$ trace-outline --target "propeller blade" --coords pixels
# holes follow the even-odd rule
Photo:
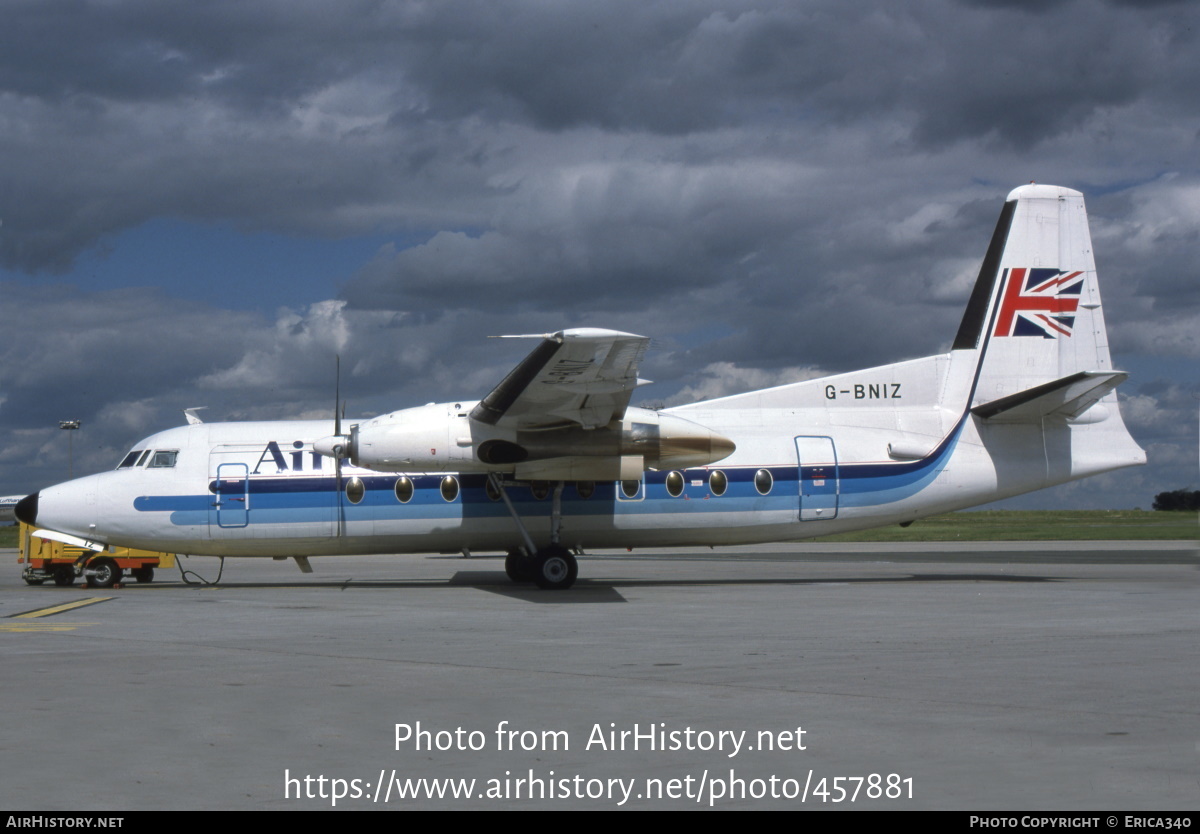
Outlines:
[[[335,411],[334,415],[335,419],[334,436],[341,436],[341,420],[340,413],[341,409],[340,392],[340,354],[335,354],[336,361],[335,368]]]
[[[339,456],[335,458],[335,470],[337,501],[337,528],[336,533],[337,537],[343,537],[345,534],[344,502],[344,492],[342,480],[342,458]]]
[[[341,420],[343,410],[340,398],[340,354],[335,354],[335,383],[334,436],[339,439],[339,445],[334,447],[335,455],[335,478],[337,498],[337,525],[336,534],[339,538],[345,536],[344,499],[344,493],[342,475],[342,458],[346,448],[340,442],[342,437]]]

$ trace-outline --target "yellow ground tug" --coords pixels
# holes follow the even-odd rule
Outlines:
[[[140,583],[153,581],[155,567],[169,568],[174,566],[175,554],[125,548],[109,548],[100,552],[35,535],[33,527],[20,523],[18,564],[25,564],[21,577],[30,585],[40,585],[49,580],[60,586],[70,586],[81,576],[89,587],[108,588],[120,582],[127,572]]]

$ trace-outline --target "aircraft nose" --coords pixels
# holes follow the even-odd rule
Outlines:
[[[36,492],[22,499],[15,505],[14,512],[17,519],[26,524],[32,526],[36,524],[36,519],[38,511],[39,493]]]

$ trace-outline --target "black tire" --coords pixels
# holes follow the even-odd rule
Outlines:
[[[516,549],[508,551],[505,561],[505,570],[507,575],[513,582],[524,583],[532,580],[532,560],[525,556],[523,551]]]
[[[135,569],[130,572],[138,583],[149,583],[153,581],[154,577],[154,572],[153,568],[149,566]]]
[[[91,561],[87,567],[95,573],[88,578],[88,586],[98,588],[111,588],[120,581],[122,574],[121,568],[117,565],[115,561],[107,557],[100,557]]]
[[[62,587],[70,586],[74,584],[76,578],[73,567],[66,565],[61,565],[55,568],[53,577],[55,585]]]
[[[539,551],[534,559],[534,582],[543,590],[564,590],[570,588],[575,582],[578,572],[578,564],[573,554],[566,547],[552,545]]]

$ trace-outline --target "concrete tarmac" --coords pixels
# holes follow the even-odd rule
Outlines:
[[[875,545],[819,544],[588,555],[573,590],[554,593],[509,583],[498,558],[344,557],[312,560],[315,574],[301,574],[292,562],[227,559],[219,585],[184,585],[177,571],[160,571],[157,582],[109,590],[24,585],[12,550],[0,586],[1,688],[7,719],[0,746],[0,804],[11,811],[186,809],[621,808],[1072,810],[1196,810],[1200,799],[1200,555],[1194,542]],[[218,559],[192,558],[186,567],[211,580],[218,574]],[[37,617],[49,607],[81,602],[85,605]]]

